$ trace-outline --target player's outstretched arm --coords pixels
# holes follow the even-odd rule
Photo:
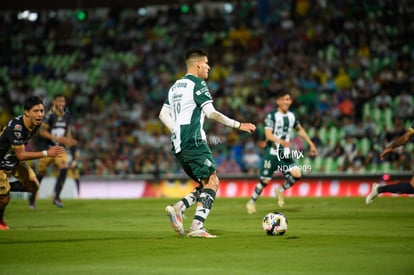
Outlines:
[[[235,128],[246,132],[251,133],[255,131],[256,127],[254,124],[250,123],[242,123],[226,116],[220,112],[215,109],[212,103],[209,103],[202,107],[203,111],[209,119],[212,119],[220,123],[229,127]]]
[[[318,153],[316,147],[304,129],[301,125],[298,125],[298,127],[296,129],[299,136],[305,140],[308,144],[310,148],[310,155],[312,156],[316,156]]]
[[[37,159],[45,157],[55,157],[60,155],[64,153],[65,151],[64,147],[60,146],[54,146],[50,147],[46,150],[42,151],[36,151],[38,152],[32,151],[26,151],[25,147],[26,146],[23,145],[19,146],[15,146],[14,149],[16,157],[21,161]]]
[[[399,147],[400,146],[405,145],[414,134],[414,128],[409,128],[403,135],[395,139],[390,145],[386,147],[380,155],[379,154],[380,159],[384,159],[385,156],[395,148]]]

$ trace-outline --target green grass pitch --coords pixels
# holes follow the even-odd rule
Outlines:
[[[260,198],[257,203],[257,213],[249,216],[245,210],[246,198],[217,198],[207,221],[206,226],[212,234],[218,235],[218,239],[207,239],[180,237],[173,232],[164,211],[166,205],[176,201],[172,199],[96,200],[64,200],[65,208],[59,210],[48,200],[39,200],[37,210],[30,210],[24,199],[12,199],[6,211],[6,220],[11,228],[9,231],[0,231],[0,274],[211,274],[414,274],[414,210],[413,197],[380,197],[367,207],[363,198],[286,198],[286,206],[282,210],[289,222],[289,228],[285,236],[266,236],[261,227],[261,219],[268,211],[279,210],[274,198]],[[185,229],[189,228],[194,212],[194,206],[186,212]]]

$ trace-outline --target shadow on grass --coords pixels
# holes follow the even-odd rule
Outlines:
[[[95,242],[108,241],[135,241],[138,239],[142,239],[138,237],[120,237],[116,238],[112,237],[108,238],[84,238],[62,239],[52,239],[46,240],[48,239],[36,240],[8,240],[10,241],[4,240],[0,240],[0,244],[3,245],[7,245],[7,244],[11,245],[16,244],[35,244],[56,243],[67,243],[84,242],[97,241]]]

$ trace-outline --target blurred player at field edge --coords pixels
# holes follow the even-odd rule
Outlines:
[[[373,183],[371,192],[366,196],[366,205],[371,204],[376,197],[381,193],[386,193],[386,192],[390,193],[407,194],[414,194],[414,174],[409,182],[401,182],[393,184],[380,186],[382,185],[377,183]],[[393,149],[406,144],[414,134],[414,121],[410,128],[402,135],[394,140],[390,145],[386,147],[380,155],[380,159],[384,159],[385,156],[393,150]]]
[[[217,236],[208,233],[204,226],[205,221],[211,210],[219,187],[219,180],[217,176],[215,162],[212,152],[207,143],[206,136],[203,126],[205,117],[212,119],[224,125],[250,133],[256,130],[256,126],[251,123],[242,123],[228,117],[216,110],[213,104],[213,100],[206,82],[210,68],[208,61],[208,54],[204,49],[189,49],[185,54],[185,60],[187,71],[185,76],[175,82],[171,87],[159,115],[161,121],[171,131],[172,151],[187,175],[199,184],[195,191],[188,194],[177,203],[166,207],[166,212],[173,228],[179,235],[184,235],[183,220],[183,212],[192,205],[197,204],[195,214],[187,236],[213,238]]]
[[[69,159],[70,159],[68,167],[67,178],[71,178],[75,181],[77,193],[77,196],[80,197],[80,173],[78,159],[79,161],[79,153],[76,145],[69,148]]]
[[[5,209],[10,200],[10,191],[27,192],[35,192],[39,188],[39,183],[33,170],[25,161],[30,160],[49,157],[55,157],[64,153],[64,148],[60,146],[52,146],[46,150],[33,152],[31,151],[26,151],[26,146],[32,137],[39,128],[44,117],[44,108],[42,100],[39,97],[33,96],[26,99],[24,103],[24,114],[17,117],[9,121],[7,125],[2,131],[0,135],[0,230],[8,230],[9,228],[5,222],[4,217]],[[18,180],[13,182],[9,182],[9,176],[13,176]]]
[[[285,178],[284,184],[280,187],[275,189],[275,193],[278,199],[278,203],[280,207],[284,206],[283,192],[294,185],[301,177],[301,171],[295,162],[292,152],[290,137],[292,129],[296,130],[298,135],[307,142],[310,148],[310,156],[316,156],[318,152],[314,144],[309,137],[304,129],[296,118],[295,114],[289,110],[292,103],[291,94],[287,91],[283,91],[278,94],[276,98],[277,109],[268,113],[264,121],[266,144],[260,170],[260,181],[256,185],[250,199],[246,205],[247,211],[250,215],[256,212],[255,202],[260,196],[263,190],[268,184],[276,171],[281,172]]]
[[[65,96],[59,94],[54,96],[51,110],[47,113],[39,131],[41,149],[46,149],[49,147],[59,145],[68,148],[77,144],[76,140],[72,138],[70,127],[70,117],[66,107],[66,101]],[[53,204],[62,209],[63,205],[60,198],[60,194],[66,179],[68,166],[68,156],[66,152],[65,153],[56,158],[44,158],[39,160],[37,164],[37,177],[40,184],[46,173],[49,166],[53,163],[54,165],[59,171],[56,181],[54,191],[54,195]],[[35,202],[37,193],[33,192],[29,198],[29,206],[32,208],[36,208]]]

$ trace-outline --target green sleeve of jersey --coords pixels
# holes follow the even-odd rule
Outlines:
[[[272,113],[268,113],[265,118],[264,123],[264,128],[272,128],[272,130],[275,124],[274,117],[272,114]]]
[[[293,127],[295,130],[300,124],[300,123],[296,117],[295,116],[295,121]]]
[[[164,102],[164,105],[170,106],[169,99],[169,97],[167,96]]]
[[[198,106],[202,107],[206,104],[213,101],[212,95],[210,94],[206,81],[202,80],[198,82],[197,81],[194,87],[194,100]]]

